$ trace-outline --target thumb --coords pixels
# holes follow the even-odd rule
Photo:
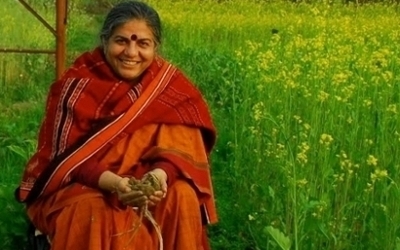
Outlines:
[[[131,189],[129,185],[129,178],[125,177],[119,181],[117,187],[117,191],[122,193],[126,193],[131,191]]]
[[[130,187],[126,186],[121,189],[119,190],[123,193],[126,193],[132,191],[132,189]]]
[[[167,183],[165,179],[162,179],[161,182],[161,189],[165,194],[167,191]]]

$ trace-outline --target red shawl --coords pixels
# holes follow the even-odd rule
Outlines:
[[[69,184],[71,172],[80,165],[123,136],[149,123],[178,124],[197,127],[201,129],[206,150],[209,155],[215,141],[215,131],[207,106],[200,93],[184,75],[167,62],[157,57],[145,72],[142,79],[141,84],[134,86],[117,78],[106,63],[101,49],[98,48],[92,52],[85,53],[77,59],[73,65],[64,75],[61,80],[57,81],[51,86],[47,101],[46,114],[40,130],[37,151],[28,162],[19,188],[16,193],[18,200],[29,203],[41,196],[48,195]],[[212,190],[209,169],[204,169],[204,173],[199,173],[197,177],[192,175],[192,179],[205,189]],[[209,199],[213,199],[211,192]]]

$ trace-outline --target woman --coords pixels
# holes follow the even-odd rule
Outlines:
[[[107,15],[100,35],[102,46],[80,56],[62,78],[51,86],[47,102],[46,115],[40,130],[37,151],[29,161],[19,188],[16,193],[19,200],[27,204],[27,213],[36,228],[48,236],[52,249],[96,250],[101,249],[208,249],[204,225],[217,221],[208,161],[208,156],[214,144],[215,132],[207,106],[200,93],[180,71],[157,55],[157,50],[161,43],[161,23],[156,11],[144,3],[131,1],[116,5]],[[150,176],[159,184],[159,188],[146,195],[130,182],[131,178],[146,179]],[[149,220],[142,218],[143,214],[148,215]],[[159,228],[162,235],[156,233]]]

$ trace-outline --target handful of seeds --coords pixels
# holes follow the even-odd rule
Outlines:
[[[141,191],[148,197],[154,194],[155,191],[161,190],[161,184],[158,178],[152,173],[147,173],[143,178],[139,180],[133,177],[130,178],[129,183],[132,190]],[[134,224],[132,229],[127,232],[132,232],[132,235],[127,244],[128,246],[137,232],[142,223],[143,217],[147,218],[151,223],[154,227],[159,241],[159,250],[163,250],[163,240],[160,227],[159,226],[148,209],[147,204],[140,208],[140,215],[139,219],[136,224]]]
[[[155,191],[157,191],[161,190],[161,186],[160,182],[157,177],[153,174],[149,173],[144,176],[141,180],[139,180],[133,177],[130,178],[129,183],[131,186],[131,190],[141,191],[148,197],[149,197],[154,194]]]

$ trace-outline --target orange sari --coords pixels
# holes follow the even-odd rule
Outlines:
[[[139,218],[137,212],[118,203],[115,196],[76,181],[74,173],[82,168],[110,170],[121,175],[132,175],[139,178],[150,169],[151,165],[159,160],[168,161],[178,169],[180,178],[169,187],[166,198],[152,210],[155,219],[161,228],[165,249],[206,249],[207,245],[201,236],[205,229],[200,225],[217,222],[209,167],[208,156],[214,144],[215,132],[207,106],[198,90],[175,67],[157,57],[144,74],[141,84],[133,87],[128,83],[118,80],[104,61],[100,48],[90,53],[83,54],[66,73],[61,80],[52,85],[47,103],[46,116],[40,130],[38,150],[28,163],[20,186],[16,193],[20,201],[27,203],[28,214],[35,226],[52,238],[52,249],[103,249],[155,249],[159,247],[154,230],[146,220],[137,230],[131,230]]]

